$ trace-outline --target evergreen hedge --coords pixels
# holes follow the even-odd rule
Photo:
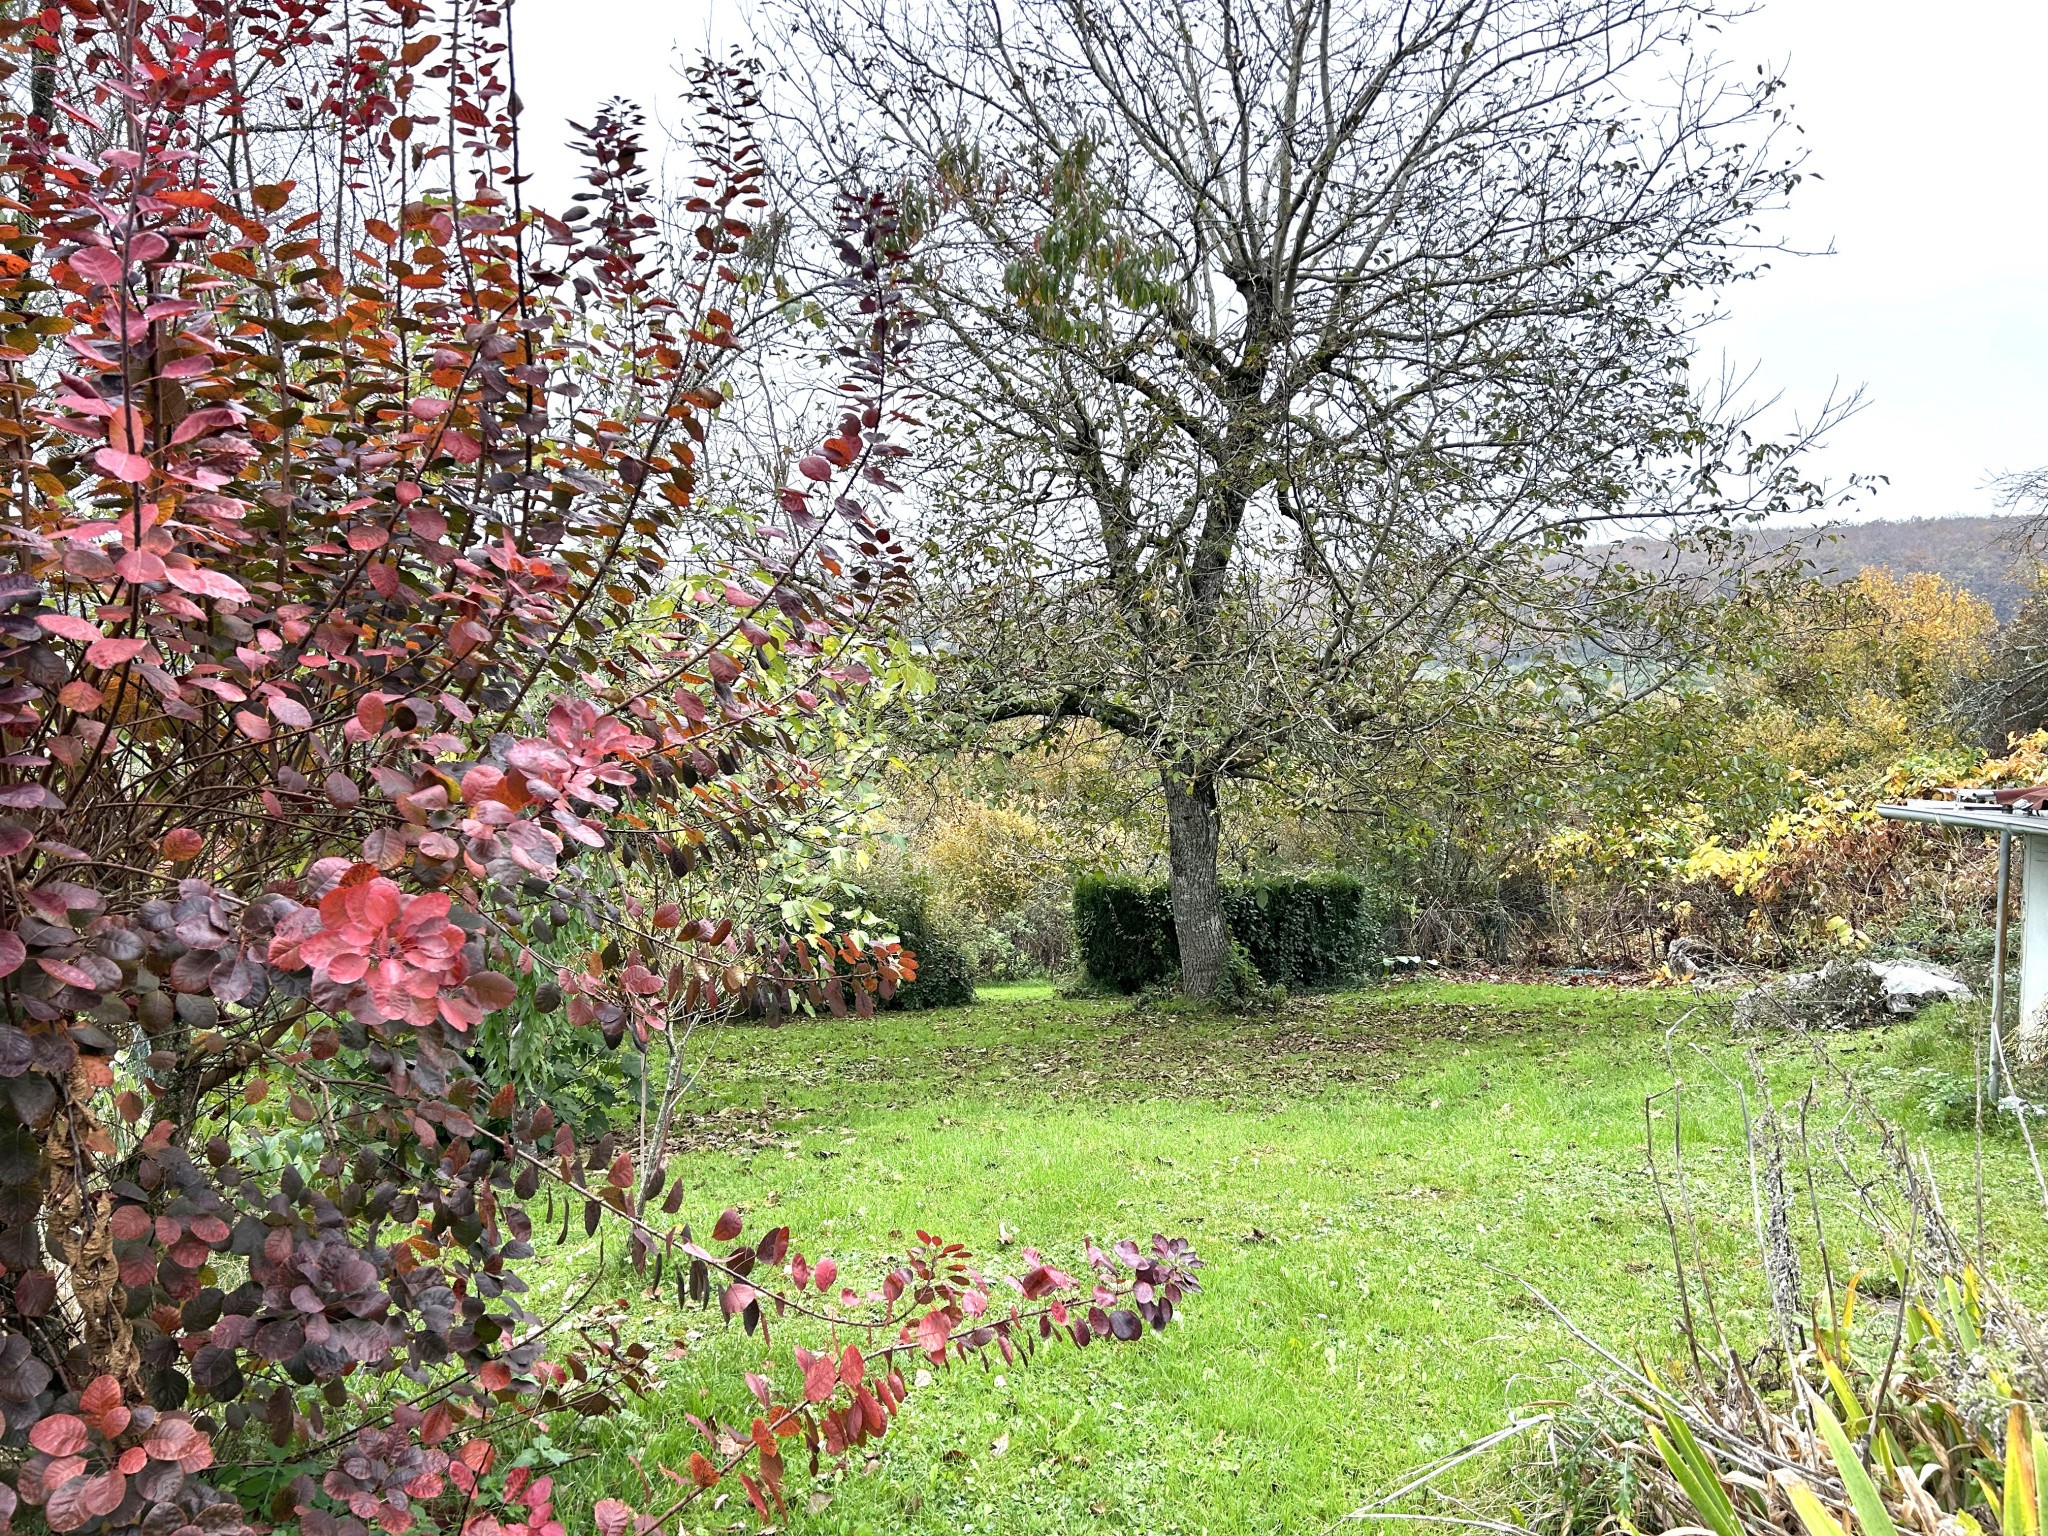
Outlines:
[[[975,999],[972,960],[963,947],[932,922],[928,895],[915,881],[905,881],[891,888],[868,893],[868,904],[917,958],[917,980],[897,988],[891,1001],[883,1006],[914,1010],[972,1003]]]
[[[1336,986],[1363,977],[1386,948],[1390,905],[1379,890],[1353,874],[1337,873],[1294,878],[1270,878],[1224,887],[1223,904],[1231,938],[1244,947],[1263,981],[1299,990]],[[1179,957],[1167,885],[1093,875],[1078,881],[1073,895],[1076,948],[1091,983],[1127,994],[1178,977]]]
[[[1178,973],[1178,949],[1167,886],[1112,877],[1090,876],[1078,880],[1074,894],[1074,933],[1077,952],[1088,980],[1099,987],[1130,994]]]

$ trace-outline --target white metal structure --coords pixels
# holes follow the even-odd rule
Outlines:
[[[2015,838],[2020,840],[2022,922],[2018,1025],[2013,1038],[2021,1043],[2023,1057],[2048,1039],[2048,811],[2036,805],[2000,801],[1996,791],[1963,788],[1949,800],[1916,799],[1878,807],[1879,814],[1888,819],[1930,823],[1997,834],[1999,847],[1990,1031],[1990,1076],[1994,1099],[2007,1075],[2004,996],[2012,845]]]

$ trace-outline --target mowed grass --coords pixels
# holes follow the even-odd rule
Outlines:
[[[1673,1112],[1681,1114],[1687,1187],[1729,1332],[1754,1343],[1766,1336],[1740,1100],[1723,1074],[1747,1072],[1722,1008],[1681,993],[1427,983],[1291,1002],[1278,1020],[1238,1021],[1055,998],[1049,989],[991,989],[970,1009],[728,1031],[714,1037],[677,1171],[700,1229],[728,1203],[743,1209],[750,1233],[788,1223],[796,1247],[869,1284],[920,1228],[968,1244],[991,1269],[1015,1264],[1025,1243],[1073,1259],[1084,1237],[1185,1235],[1205,1259],[1204,1286],[1169,1330],[1132,1345],[1043,1348],[1028,1365],[954,1365],[913,1396],[875,1458],[797,1485],[788,1528],[798,1532],[1229,1533],[1317,1531],[1410,1468],[1500,1425],[1516,1407],[1569,1394],[1596,1360],[1530,1291],[1532,1286],[1608,1347],[1674,1358],[1679,1351],[1668,1229],[1645,1163],[1646,1099],[1685,1079],[1682,1110],[1668,1096],[1647,1110],[1668,1170]],[[623,1414],[562,1433],[561,1502],[571,1516],[701,1445],[683,1412],[750,1413],[740,1376],[763,1360],[761,1341],[637,1286],[614,1241],[592,1299],[661,1348],[662,1388]],[[1927,1069],[1971,1070],[1966,1033],[1944,1010],[1916,1024],[1841,1039],[1836,1054],[1934,1155],[1957,1224],[1974,1234],[1972,1138],[1930,1127],[1911,1108]],[[2042,1217],[2023,1146],[1990,1138],[1983,1159],[1992,1267],[2030,1291]],[[545,1291],[581,1295],[598,1258],[579,1228],[540,1268]],[[1829,1196],[1836,1269],[1883,1262],[1874,1239]],[[1811,1053],[1778,1041],[1765,1061],[1780,1096],[1815,1077]],[[722,1509],[694,1508],[684,1530],[752,1528],[737,1488]],[[1808,1116],[1815,1127],[1841,1119],[1840,1089],[1826,1086]]]

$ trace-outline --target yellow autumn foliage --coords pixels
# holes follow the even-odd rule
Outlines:
[[[1722,799],[1703,776],[1675,775],[1666,786],[1676,792],[1553,831],[1532,861],[1559,887],[1587,893],[1633,889],[1684,928],[1701,885],[1717,887],[1748,913],[1748,947],[1793,942],[1863,943],[1860,925],[1906,895],[1914,836],[1877,817],[1877,804],[1945,785],[2034,783],[2048,777],[2048,734],[2014,742],[2007,756],[1990,762],[1953,714],[1959,686],[1982,665],[1997,624],[1988,603],[1936,576],[1869,569],[1841,589],[1812,588],[1787,608],[1778,653],[1768,665],[1722,677],[1688,707],[1706,712],[1692,738],[1717,745],[1728,763],[1750,765],[1722,782],[1750,788],[1745,798]],[[1788,793],[1773,807],[1759,774],[1776,774]]]
[[[1981,666],[1998,623],[1988,602],[1930,572],[1901,577],[1881,568],[1868,568],[1829,597],[1825,611],[1809,619],[1789,642],[1779,664],[1752,685],[1737,744],[1766,750],[1799,772],[1835,780],[1871,780],[1893,763],[1919,753],[1963,746],[1951,714],[1958,682]]]
[[[934,821],[920,852],[940,894],[951,905],[988,924],[1024,906],[1038,886],[1062,874],[1066,861],[1055,833],[1030,813],[966,799],[947,807]]]

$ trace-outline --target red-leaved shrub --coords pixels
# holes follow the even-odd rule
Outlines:
[[[589,192],[561,218],[523,205],[503,9],[401,0],[68,0],[0,23],[12,105],[0,112],[0,538],[0,1494],[0,1517],[30,1504],[52,1530],[220,1534],[291,1519],[307,1532],[558,1532],[548,1480],[499,1466],[499,1447],[540,1415],[600,1412],[650,1381],[641,1346],[541,1319],[525,1304],[531,1197],[548,1180],[626,1230],[635,1263],[752,1330],[794,1324],[786,1380],[749,1379],[761,1407],[749,1426],[717,1423],[666,1493],[622,1489],[595,1509],[601,1532],[645,1531],[733,1475],[765,1521],[782,1507],[786,1456],[835,1457],[884,1433],[905,1392],[899,1360],[1162,1327],[1193,1282],[1183,1246],[1093,1251],[1079,1280],[1032,1259],[1007,1301],[958,1246],[932,1240],[868,1290],[793,1254],[786,1228],[744,1244],[733,1212],[700,1244],[683,1225],[661,1155],[582,1147],[478,1041],[491,1014],[562,1007],[616,1043],[721,1010],[865,1012],[914,962],[855,933],[778,933],[737,903],[755,852],[830,778],[806,723],[846,706],[909,584],[910,560],[879,514],[900,432],[895,375],[916,328],[896,286],[906,251],[889,201],[849,197],[842,210],[841,412],[767,508],[708,506],[696,480],[748,299],[743,246],[764,206],[747,79],[726,68],[698,73],[702,170],[667,259],[631,109],[610,108],[585,131]],[[546,947],[569,913],[605,938],[586,955]],[[251,1476],[264,1436],[298,1476]],[[280,1156],[264,1127],[313,1132]]]

